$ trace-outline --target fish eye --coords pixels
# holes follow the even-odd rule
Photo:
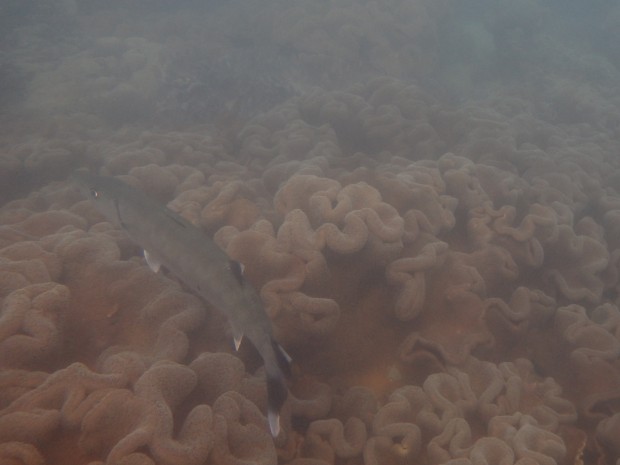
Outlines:
[[[97,190],[93,188],[91,188],[90,191],[91,196],[96,199],[97,197],[98,199],[99,194]]]

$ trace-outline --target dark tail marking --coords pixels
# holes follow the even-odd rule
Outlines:
[[[277,437],[280,431],[279,413],[288,395],[288,390],[284,382],[284,379],[280,376],[276,377],[268,375],[267,376],[268,417],[268,420],[272,436]]]
[[[288,390],[282,378],[277,378],[268,376],[267,380],[268,400],[268,405],[270,410],[277,412],[279,412],[286,399],[288,395]]]

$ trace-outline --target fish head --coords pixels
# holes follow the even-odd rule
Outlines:
[[[84,171],[76,171],[71,175],[71,179],[79,188],[83,195],[91,200],[95,205],[101,214],[105,216],[107,220],[117,225],[121,224],[120,212],[119,208],[120,198],[126,186],[122,181],[114,178],[101,176]]]

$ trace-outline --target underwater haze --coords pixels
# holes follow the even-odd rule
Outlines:
[[[0,3],[0,465],[482,465],[620,465],[620,3],[610,0],[124,0],[5,0]],[[153,273],[135,242],[103,216],[68,177],[77,169],[121,179],[184,217],[244,267],[243,276],[258,292],[275,337],[293,359],[277,435],[270,434],[265,365],[257,350],[245,340],[237,352],[228,318],[165,269]]]

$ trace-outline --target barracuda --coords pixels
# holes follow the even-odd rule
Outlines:
[[[113,177],[100,176],[78,171],[71,176],[108,220],[124,230],[131,239],[145,251],[145,257],[150,267],[155,271],[162,265],[175,275],[197,294],[217,308],[227,316],[232,328],[235,346],[238,350],[243,335],[249,339],[262,357],[265,365],[268,399],[268,421],[271,433],[275,438],[280,432],[279,412],[288,395],[288,390],[285,383],[285,375],[290,374],[290,357],[274,339],[271,324],[256,290],[244,279],[241,264],[230,259],[224,251],[200,230],[174,212],[156,202],[142,192]]]

